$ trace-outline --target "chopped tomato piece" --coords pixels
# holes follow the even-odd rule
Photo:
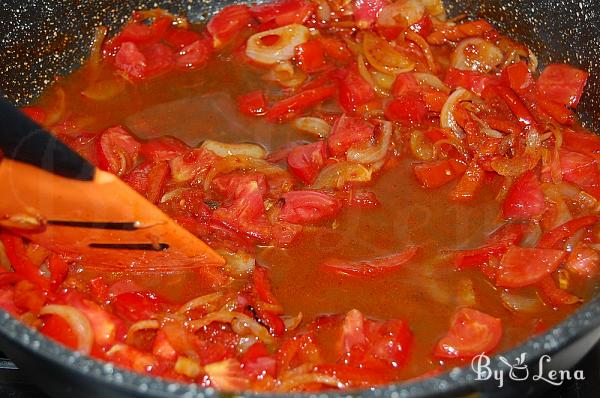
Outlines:
[[[46,112],[43,108],[31,106],[28,106],[20,108],[21,112],[25,113],[28,117],[34,121],[39,124],[43,124],[46,118]]]
[[[69,325],[60,315],[49,314],[42,317],[43,323],[42,327],[39,330],[40,332],[56,341],[73,350],[77,350],[78,346],[78,338]]]
[[[563,179],[568,182],[575,184],[584,189],[587,187],[600,185],[600,172],[596,159],[587,155],[580,153],[563,150],[561,150],[559,154],[560,167],[561,169]]]
[[[359,145],[367,143],[373,138],[374,130],[374,126],[370,123],[361,118],[349,116],[344,114],[335,121],[330,134],[327,140],[329,151],[333,156],[343,156],[349,148],[356,144]]]
[[[143,73],[145,78],[156,76],[170,70],[173,66],[175,62],[175,54],[173,50],[165,44],[159,43],[152,43],[138,47],[143,54],[146,60],[146,66]]]
[[[569,109],[565,107],[565,106],[550,99],[539,96],[535,99],[540,109],[551,117],[556,121],[564,125],[571,125],[575,123],[575,114]]]
[[[272,377],[276,377],[276,368],[277,366],[276,359],[270,355],[265,345],[261,342],[255,343],[246,350],[240,359],[244,370],[252,377],[256,378],[260,376],[263,377],[267,375]]]
[[[132,322],[136,322],[141,320],[148,319],[155,315],[160,310],[160,301],[155,295],[149,292],[128,292],[117,295],[113,300],[112,305],[115,313],[120,317],[128,320]]]
[[[27,280],[22,280],[15,284],[13,300],[16,307],[25,312],[29,312],[38,313],[46,301],[46,294],[35,284]]]
[[[462,70],[454,68],[449,68],[446,74],[444,82],[452,88],[462,87],[479,95],[482,95],[488,89],[496,86],[500,84],[499,79],[490,75],[472,71]]]
[[[122,175],[135,165],[141,145],[138,141],[121,126],[116,126],[105,130],[100,136],[97,142],[97,152],[99,167],[116,175]]]
[[[6,231],[0,230],[0,239],[4,246],[6,254],[14,270],[14,272],[26,279],[34,283],[46,291],[50,286],[50,281],[42,275],[40,269],[36,267],[27,255],[26,249],[22,239]]]
[[[493,91],[503,100],[510,109],[516,117],[518,121],[523,127],[530,126],[536,126],[536,121],[531,113],[527,107],[524,103],[513,90],[508,87],[499,85],[493,87]]]
[[[556,284],[554,280],[551,276],[547,276],[540,281],[537,285],[540,295],[545,302],[550,305],[557,307],[563,305],[570,305],[575,304],[581,302],[580,298],[564,290],[559,288]]]
[[[354,0],[353,3],[354,14],[354,18],[358,27],[362,29],[368,28],[376,21],[379,14],[384,6],[388,4],[388,1],[384,0]]]
[[[426,105],[420,95],[403,95],[390,101],[385,109],[385,115],[388,120],[403,122],[404,124],[422,123],[427,116],[428,112]]]
[[[598,274],[600,267],[600,254],[592,248],[582,244],[578,244],[574,248],[571,253],[570,253],[566,263],[566,268],[570,271],[578,275],[586,277],[591,277]]]
[[[191,30],[180,28],[177,28],[170,30],[164,39],[169,45],[179,50],[201,39],[202,38],[200,34]]]
[[[579,229],[590,227],[599,221],[597,216],[586,216],[571,220],[551,230],[544,233],[537,246],[541,248],[555,248],[564,240],[574,235]]]
[[[267,104],[263,92],[259,90],[253,91],[238,97],[237,100],[239,110],[244,114],[251,116],[258,115],[264,115],[267,111]]]
[[[415,73],[401,73],[396,76],[392,88],[392,95],[395,97],[403,96],[409,94],[413,94],[419,91],[421,87],[418,82],[414,74]]]
[[[517,93],[523,93],[527,91],[527,89],[531,87],[533,83],[533,80],[531,74],[525,61],[520,61],[520,62],[507,66],[502,72],[502,76],[506,84]]]
[[[252,277],[253,285],[257,295],[263,301],[270,304],[278,304],[278,301],[273,294],[271,284],[269,280],[268,273],[267,269],[260,266],[256,266],[253,272]]]
[[[52,253],[48,258],[48,268],[50,272],[51,288],[55,291],[59,286],[65,279],[67,276],[69,269],[67,262],[59,255]]]
[[[545,199],[537,176],[532,171],[528,171],[517,180],[510,188],[503,203],[503,217],[507,219],[529,219],[540,216],[544,212],[545,206]]]
[[[523,248],[511,246],[501,260],[497,275],[496,284],[501,287],[515,288],[532,285],[537,283],[547,276],[553,273],[559,266],[566,256],[566,252],[561,250],[534,248]]]
[[[185,143],[175,137],[167,136],[161,136],[163,137],[154,138],[142,143],[140,149],[141,155],[147,160],[151,162],[167,161],[181,155],[190,149]]]
[[[576,107],[581,97],[589,74],[585,71],[573,67],[569,65],[561,64],[551,64],[542,71],[537,83],[537,90],[540,95],[545,98],[551,99],[556,102],[565,106],[572,107]]]
[[[360,106],[369,102],[375,98],[375,92],[369,83],[362,78],[355,68],[339,70],[334,76],[339,82],[339,101],[344,110],[349,113],[353,113]]]
[[[351,58],[352,54],[343,41],[335,37],[330,36],[326,36],[320,35],[318,38],[324,51],[328,57],[341,62],[346,62]]]
[[[341,208],[341,203],[334,197],[330,195],[316,191],[293,191],[286,193],[282,196],[284,203],[279,214],[279,218],[283,221],[299,224],[308,224],[330,219],[336,216]]]
[[[266,2],[262,4],[256,5],[250,8],[250,13],[263,24],[270,22],[274,22],[275,26],[283,26],[295,23],[303,23],[313,11],[315,7],[315,4],[307,0],[279,0],[281,1],[270,2]]]
[[[124,42],[120,47],[115,57],[115,66],[126,74],[129,78],[136,79],[141,79],[145,77],[147,62],[145,55],[141,52],[135,43],[131,42]]]
[[[496,318],[477,310],[469,308],[462,308],[456,313],[451,321],[450,329],[445,337],[439,341],[434,351],[434,356],[438,358],[471,358],[477,355],[491,352],[498,344],[502,336],[502,324],[500,319]]]
[[[443,160],[417,164],[413,166],[413,170],[418,180],[424,187],[432,189],[440,187],[448,183],[466,171],[466,165],[462,162],[455,159],[447,159]]]
[[[426,14],[418,21],[410,26],[409,29],[418,34],[426,38],[433,30],[433,22],[430,16]]]
[[[472,200],[476,192],[480,189],[483,184],[485,176],[485,173],[478,164],[474,162],[469,164],[465,172],[462,176],[455,188],[451,193],[451,199],[459,201]]]
[[[319,141],[314,143],[297,147],[291,150],[287,158],[287,161],[289,170],[305,184],[309,185],[314,181],[327,158],[327,144],[323,141]]]
[[[145,195],[149,202],[156,204],[161,198],[163,194],[164,187],[167,181],[170,176],[170,170],[168,162],[164,161],[154,164],[149,170]]]
[[[205,39],[198,40],[180,49],[175,59],[175,63],[178,67],[188,69],[194,69],[203,66],[209,59],[211,52],[211,45],[209,41]]]
[[[308,89],[278,102],[273,105],[266,115],[267,119],[271,121],[282,121],[298,115],[309,108],[322,102],[335,94],[335,87],[331,86],[321,86],[323,87]]]
[[[248,26],[251,20],[251,14],[250,14],[248,5],[239,4],[227,6],[222,9],[215,15],[211,18],[207,25],[207,30],[211,35],[213,39],[213,45],[216,49],[222,47],[229,43],[234,37],[246,27]]]
[[[365,277],[372,277],[381,275],[381,274],[397,270],[413,259],[416,255],[418,251],[418,247],[412,246],[396,254],[391,255],[368,260],[356,261],[348,261],[337,259],[331,259],[327,260],[323,263],[323,267],[341,275]]]
[[[308,73],[312,73],[321,70],[326,65],[325,60],[325,54],[320,41],[316,39],[313,39],[299,45],[295,49],[295,60],[300,69]]]
[[[597,135],[582,131],[575,131],[566,129],[562,131],[563,137],[563,144],[562,148],[591,156],[596,156],[600,155],[600,137]]]

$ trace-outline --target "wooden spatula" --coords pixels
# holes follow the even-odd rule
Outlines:
[[[0,165],[0,225],[11,228],[27,238],[44,246],[79,258],[86,266],[137,271],[161,270],[166,271],[192,267],[221,267],[225,260],[199,239],[177,224],[164,213],[114,175],[97,169],[92,165],[4,100],[0,98],[0,145],[3,155]]]

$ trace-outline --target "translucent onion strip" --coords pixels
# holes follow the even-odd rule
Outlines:
[[[410,143],[411,152],[417,159],[427,161],[435,159],[434,145],[427,140],[423,132],[419,130],[415,130],[411,132]]]
[[[246,55],[253,60],[265,64],[276,64],[277,62],[290,60],[294,55],[295,51],[295,47],[306,42],[310,36],[310,32],[308,28],[303,25],[296,24],[289,25],[257,33],[251,36],[247,42]],[[269,45],[265,44],[265,39],[270,40],[272,37],[275,41]]]
[[[296,316],[292,317],[283,317],[282,315],[282,319],[284,323],[286,331],[291,331],[297,328],[300,324],[302,322],[303,316],[301,312],[299,312]]]
[[[385,97],[391,94],[386,90],[377,85],[367,67],[365,63],[363,55],[359,54],[357,57],[357,64],[359,73],[364,80],[373,88],[376,93],[380,95]]]
[[[377,70],[383,73],[396,75],[402,73],[412,71],[416,65],[407,57],[398,51],[386,40],[374,33],[370,32],[365,32],[363,39],[363,51],[366,58],[370,65]]]
[[[454,134],[455,138],[461,140],[464,136],[464,132],[455,120],[454,113],[457,106],[462,102],[471,100],[475,97],[469,91],[463,88],[458,88],[447,99],[442,108],[440,115],[440,124],[442,128],[450,129]]]
[[[383,7],[378,16],[377,25],[385,27],[395,27],[399,26],[403,27],[407,27],[419,21],[425,13],[425,5],[419,0],[398,0]]]
[[[279,389],[280,391],[285,392],[291,391],[299,388],[306,385],[316,384],[320,384],[325,385],[331,387],[340,388],[340,389],[344,387],[344,384],[335,377],[316,373],[306,373],[302,374],[299,374],[284,378],[281,382]]]
[[[541,310],[543,306],[541,302],[536,295],[526,295],[507,290],[502,290],[501,294],[501,298],[505,307],[514,312],[535,313]]]
[[[199,376],[202,372],[202,368],[199,363],[187,357],[179,356],[174,366],[175,372],[186,376],[192,378]]]
[[[50,314],[59,316],[66,321],[77,338],[77,351],[86,354],[90,354],[94,340],[94,336],[91,324],[86,316],[82,312],[71,306],[67,305],[50,304],[42,307],[39,313],[41,315],[50,315]]]
[[[468,70],[477,71],[483,73],[488,73],[502,62],[504,55],[500,49],[490,42],[481,38],[467,38],[458,43],[450,58],[450,65],[455,68],[463,70]]]
[[[312,186],[315,189],[323,189],[328,188],[335,189],[340,188],[348,182],[366,182],[371,180],[372,176],[372,171],[368,168],[360,164],[343,161],[331,164],[322,169]]]
[[[218,306],[217,302],[220,302],[223,297],[223,293],[218,292],[214,293],[197,297],[183,304],[177,312],[179,314],[183,314],[196,308],[201,307],[207,307],[209,308],[214,306]]]
[[[381,135],[378,142],[366,148],[359,148],[351,147],[347,152],[347,159],[353,162],[365,164],[371,164],[376,163],[384,159],[388,152],[391,143],[392,133],[392,122],[385,121],[381,123]]]
[[[213,167],[206,177],[204,188],[208,190],[212,181],[217,175],[229,173],[233,171],[239,170],[254,171],[262,173],[266,175],[277,174],[287,174],[285,170],[264,160],[244,155],[234,155],[230,156],[227,156],[219,160]]]
[[[329,135],[331,130],[331,126],[324,120],[320,118],[314,117],[302,117],[295,119],[291,124],[297,129],[319,137],[320,138],[324,138]]]
[[[209,314],[199,320],[189,321],[188,326],[194,331],[198,330],[214,322],[228,323],[233,325],[236,321],[240,323],[263,342],[268,345],[274,344],[274,339],[264,327],[255,320],[244,314],[239,312],[220,311]]]
[[[241,155],[259,159],[263,159],[266,158],[267,152],[263,147],[257,144],[244,143],[240,144],[229,144],[211,140],[206,140],[202,143],[201,147],[207,150],[209,150],[221,157]]]
[[[138,332],[144,330],[155,330],[160,328],[160,324],[157,320],[151,319],[145,319],[147,320],[142,320],[132,324],[128,330],[127,334],[127,338],[128,342],[132,337],[134,335]]]

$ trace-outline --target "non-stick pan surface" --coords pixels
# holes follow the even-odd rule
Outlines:
[[[65,74],[77,68],[86,57],[94,26],[104,24],[116,31],[135,9],[161,7],[176,13],[187,14],[192,21],[203,21],[216,10],[234,1],[220,0],[180,0],[176,1],[124,0],[117,3],[110,0],[79,1],[75,0],[2,0],[0,6],[0,90],[16,104],[27,104],[50,84],[55,76]],[[444,1],[452,14],[465,13],[486,18],[516,39],[527,44],[536,52],[542,65],[551,62],[567,62],[589,70],[592,76],[579,109],[587,127],[600,132],[600,68],[597,61],[600,48],[600,1],[562,0],[491,0],[487,1],[465,0]],[[80,355],[64,348],[25,326],[4,312],[0,310],[0,348],[9,354],[34,383],[52,395],[58,397],[206,397],[218,395],[214,390],[142,376]],[[551,355],[554,369],[569,369],[600,339],[600,295],[594,299],[558,326],[501,355],[511,364],[524,353],[529,368],[536,371],[539,358],[545,354]],[[449,373],[433,378],[356,392],[351,395],[379,397],[461,396],[476,392],[486,396],[525,396],[544,384],[510,382],[502,389],[498,389],[496,380],[478,381],[470,368],[457,368]],[[490,364],[491,369],[509,371],[497,355]],[[317,394],[323,396],[340,394]]]

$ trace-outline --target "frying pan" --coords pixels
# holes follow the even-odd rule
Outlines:
[[[54,76],[66,74],[79,66],[86,57],[94,26],[102,23],[115,31],[124,23],[134,9],[160,7],[175,13],[184,13],[193,21],[204,21],[216,10],[235,1],[221,0],[122,0],[117,3],[110,0],[79,1],[75,0],[3,0],[0,5],[0,89],[17,105],[27,104],[49,84]],[[516,39],[525,43],[537,54],[542,65],[552,62],[567,62],[588,70],[591,75],[580,109],[584,123],[592,130],[600,131],[600,67],[597,62],[600,45],[600,1],[562,0],[445,0],[451,15],[462,13],[486,18]],[[25,326],[5,312],[0,311],[0,348],[8,354],[33,383],[54,397],[195,397],[232,396],[194,385],[181,384],[124,371],[110,364],[94,360],[66,349]],[[513,349],[500,355],[513,364],[523,353],[530,372],[537,373],[539,359],[547,353],[553,359],[546,369],[570,369],[600,338],[600,293],[559,325]],[[498,389],[496,380],[476,380],[476,374],[467,366],[433,378],[343,394],[343,396],[392,397],[482,396],[497,397],[526,396],[539,393],[547,384],[506,380],[504,388]],[[490,369],[503,371],[506,376],[509,369],[499,356],[491,358]],[[342,396],[333,392],[310,396]]]

